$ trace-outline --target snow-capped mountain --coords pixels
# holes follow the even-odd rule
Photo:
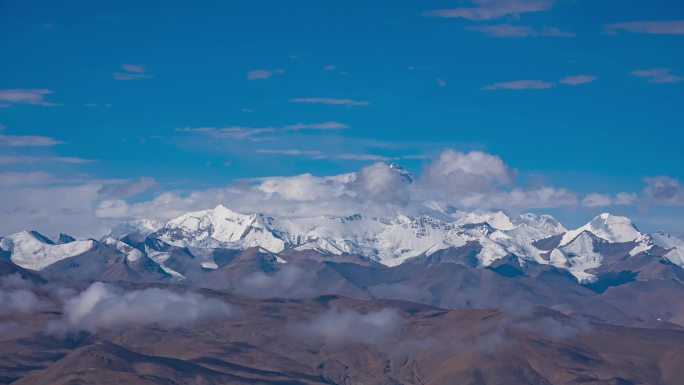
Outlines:
[[[10,259],[13,263],[24,268],[34,270],[40,270],[61,260],[82,254],[94,247],[95,243],[93,240],[73,241],[66,243],[56,244],[46,237],[34,231],[23,231],[0,239],[0,249],[11,253]]]
[[[597,279],[597,270],[603,265],[608,245],[621,245],[617,250],[627,250],[626,257],[648,254],[657,248],[654,258],[662,258],[677,266],[684,267],[684,241],[663,233],[642,234],[628,218],[603,213],[578,229],[568,230],[551,216],[530,214],[511,217],[503,212],[454,213],[451,217],[437,219],[429,216],[372,217],[358,214],[346,217],[276,218],[258,213],[242,214],[220,205],[212,209],[187,213],[164,224],[142,219],[118,226],[100,242],[123,255],[125,260],[132,263],[146,256],[169,275],[182,279],[183,275],[174,269],[173,264],[197,264],[199,269],[218,269],[220,264],[215,258],[215,250],[244,250],[255,246],[273,254],[289,250],[303,252],[309,250],[324,255],[359,255],[389,266],[396,266],[414,257],[429,256],[440,250],[477,244],[476,265],[484,268],[505,257],[517,258],[520,264],[532,263],[551,266],[568,271],[581,282],[591,282]],[[40,270],[59,261],[85,253],[100,243],[92,240],[78,241],[62,235],[58,244],[35,232],[22,232],[1,239],[0,246],[15,264],[33,270]],[[179,254],[174,249],[186,250]]]
[[[163,222],[150,219],[139,219],[122,223],[121,223],[111,229],[108,235],[115,238],[120,238],[127,235],[133,234],[137,234],[143,237],[159,230],[164,226]]]
[[[604,213],[598,216],[585,225],[577,229],[566,232],[561,239],[560,245],[566,245],[583,232],[587,231],[607,241],[614,243],[618,242],[621,243],[634,241],[640,238],[643,234],[639,232],[632,222],[629,218]]]
[[[171,221],[152,236],[169,244],[181,247],[210,248],[245,248],[259,246],[271,252],[279,252],[287,248],[312,249],[334,254],[360,254],[390,266],[399,264],[409,258],[447,248],[464,246],[468,241],[482,240],[484,248],[482,265],[486,266],[490,261],[510,253],[518,253],[529,248],[532,241],[558,234],[563,228],[559,225],[549,225],[551,218],[535,217],[529,214],[519,220],[517,226],[504,212],[469,214],[453,223],[424,216],[420,217],[397,216],[380,218],[357,215],[346,217],[322,217],[287,219],[278,219],[259,214],[239,214],[220,205],[213,209],[188,213]],[[543,224],[538,227],[532,227],[536,223]]]

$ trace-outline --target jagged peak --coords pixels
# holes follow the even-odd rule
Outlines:
[[[602,213],[580,228],[566,232],[560,243],[562,245],[566,244],[573,240],[577,235],[584,231],[588,231],[605,240],[614,243],[633,242],[643,237],[643,234],[637,229],[629,218],[622,216],[618,216],[607,213]]]
[[[406,169],[397,162],[393,162],[389,164],[390,169],[394,170],[398,174],[403,178],[405,182],[410,183],[412,183],[415,179],[412,173]]]

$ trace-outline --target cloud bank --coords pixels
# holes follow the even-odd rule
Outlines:
[[[292,323],[289,327],[290,332],[302,337],[319,339],[326,343],[333,344],[352,344],[357,343],[380,344],[385,342],[399,330],[404,321],[394,309],[386,308],[364,314],[351,310],[340,310],[332,308],[327,311],[306,322]]]
[[[257,212],[282,217],[309,217],[322,215],[345,216],[361,213],[372,216],[417,215],[443,216],[463,210],[489,210],[500,209],[517,212],[539,209],[588,208],[637,205],[684,206],[684,194],[679,180],[665,176],[644,179],[644,191],[609,194],[598,192],[579,193],[568,188],[538,183],[531,185],[520,184],[517,170],[510,167],[498,156],[480,151],[464,152],[446,150],[431,161],[426,161],[419,175],[411,175],[399,167],[370,156],[356,158],[372,162],[355,172],[328,176],[306,174],[239,180],[224,187],[179,191],[165,190],[151,178],[140,178],[136,180],[63,180],[44,172],[0,172],[0,184],[3,188],[3,198],[0,202],[0,212],[7,220],[0,222],[0,234],[10,234],[27,229],[34,229],[48,233],[68,232],[77,236],[99,237],[110,228],[123,221],[144,218],[165,221],[189,212],[209,208],[221,204],[242,213]],[[325,158],[326,154],[305,152],[293,149],[283,151],[282,155]],[[141,199],[141,193],[153,188],[152,198]]]
[[[65,301],[62,320],[48,324],[48,331],[54,333],[73,331],[95,332],[99,330],[118,330],[134,327],[154,326],[169,330],[189,327],[198,323],[230,317],[236,313],[231,306],[220,300],[206,297],[190,292],[180,293],[166,289],[152,288],[141,290],[126,291],[118,287],[100,282],[95,282],[78,295]]]
[[[316,278],[315,273],[306,271],[300,268],[293,266],[285,266],[271,275],[261,272],[255,272],[246,276],[241,280],[236,289],[238,293],[249,297],[258,298],[304,298],[312,296],[316,293]]]

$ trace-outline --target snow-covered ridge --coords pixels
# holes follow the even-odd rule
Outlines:
[[[464,246],[468,241],[482,240],[484,251],[488,256],[483,258],[483,265],[512,252],[528,249],[530,242],[557,234],[566,230],[552,218],[547,216],[540,217],[529,214],[514,220],[502,212],[469,214],[450,222],[425,216],[415,217],[400,215],[393,217],[369,217],[357,214],[349,217],[322,217],[287,219],[274,218],[260,214],[239,214],[220,205],[213,209],[187,213],[169,222],[152,236],[174,246],[204,248],[244,248],[258,246],[273,252],[279,252],[287,248],[312,249],[334,254],[351,253],[364,255],[391,266],[399,264],[409,258],[446,248]],[[522,248],[515,240],[519,240],[526,245]]]
[[[0,249],[11,252],[11,261],[21,267],[33,270],[40,270],[61,260],[81,254],[93,248],[96,243],[92,240],[74,241],[62,244],[55,244],[45,237],[36,232],[24,231],[19,233],[5,237],[0,240]]]
[[[373,217],[358,214],[346,217],[276,218],[258,213],[242,214],[220,205],[212,209],[187,213],[164,224],[142,219],[118,227],[118,237],[112,232],[99,243],[92,240],[79,241],[63,235],[57,243],[35,232],[23,232],[0,239],[0,249],[10,253],[10,259],[17,265],[34,270],[40,270],[61,260],[85,253],[99,244],[123,254],[129,263],[148,257],[171,275],[175,274],[164,262],[172,255],[169,246],[186,248],[195,262],[200,261],[203,269],[217,269],[218,265],[214,259],[214,249],[243,249],[258,247],[274,254],[287,249],[316,251],[323,254],[357,254],[390,266],[398,265],[410,258],[476,242],[480,245],[477,260],[479,267],[485,267],[504,257],[515,255],[523,265],[528,262],[550,265],[566,270],[582,282],[590,282],[596,279],[596,270],[603,265],[607,245],[618,244],[621,250],[631,250],[625,256],[649,255],[653,248],[659,248],[655,255],[684,268],[684,241],[663,233],[642,234],[628,218],[602,214],[580,228],[569,231],[550,215],[525,214],[513,217],[501,212],[454,213],[439,217],[398,215],[390,217]],[[130,241],[146,244],[144,248],[135,249]],[[131,233],[137,236],[125,238]]]
[[[629,218],[604,213],[598,216],[585,225],[577,229],[566,232],[561,240],[560,245],[565,245],[569,243],[582,232],[587,231],[603,239],[613,243],[631,242],[640,238],[643,234],[639,232],[632,222]]]

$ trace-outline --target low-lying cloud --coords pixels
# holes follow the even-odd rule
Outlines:
[[[244,277],[240,282],[235,292],[249,297],[258,298],[305,298],[315,295],[316,276],[314,272],[308,272],[300,268],[293,266],[285,266],[273,274],[268,274],[261,272],[255,272]]]
[[[100,282],[95,282],[78,295],[65,301],[62,320],[48,324],[48,331],[54,333],[74,331],[96,332],[100,330],[119,330],[134,327],[154,326],[169,330],[193,326],[198,323],[230,317],[235,314],[234,308],[220,300],[189,292],[181,293],[167,289],[151,288],[140,290],[127,291],[113,285]]]
[[[377,344],[385,342],[397,332],[405,321],[394,309],[386,308],[364,314],[351,310],[340,310],[332,308],[306,322],[292,323],[289,328],[291,332],[299,336],[320,339],[326,343],[335,344],[349,344],[356,343]]]
[[[43,309],[45,304],[31,291],[27,289],[17,289],[19,290],[0,291],[0,316],[34,313]]]

